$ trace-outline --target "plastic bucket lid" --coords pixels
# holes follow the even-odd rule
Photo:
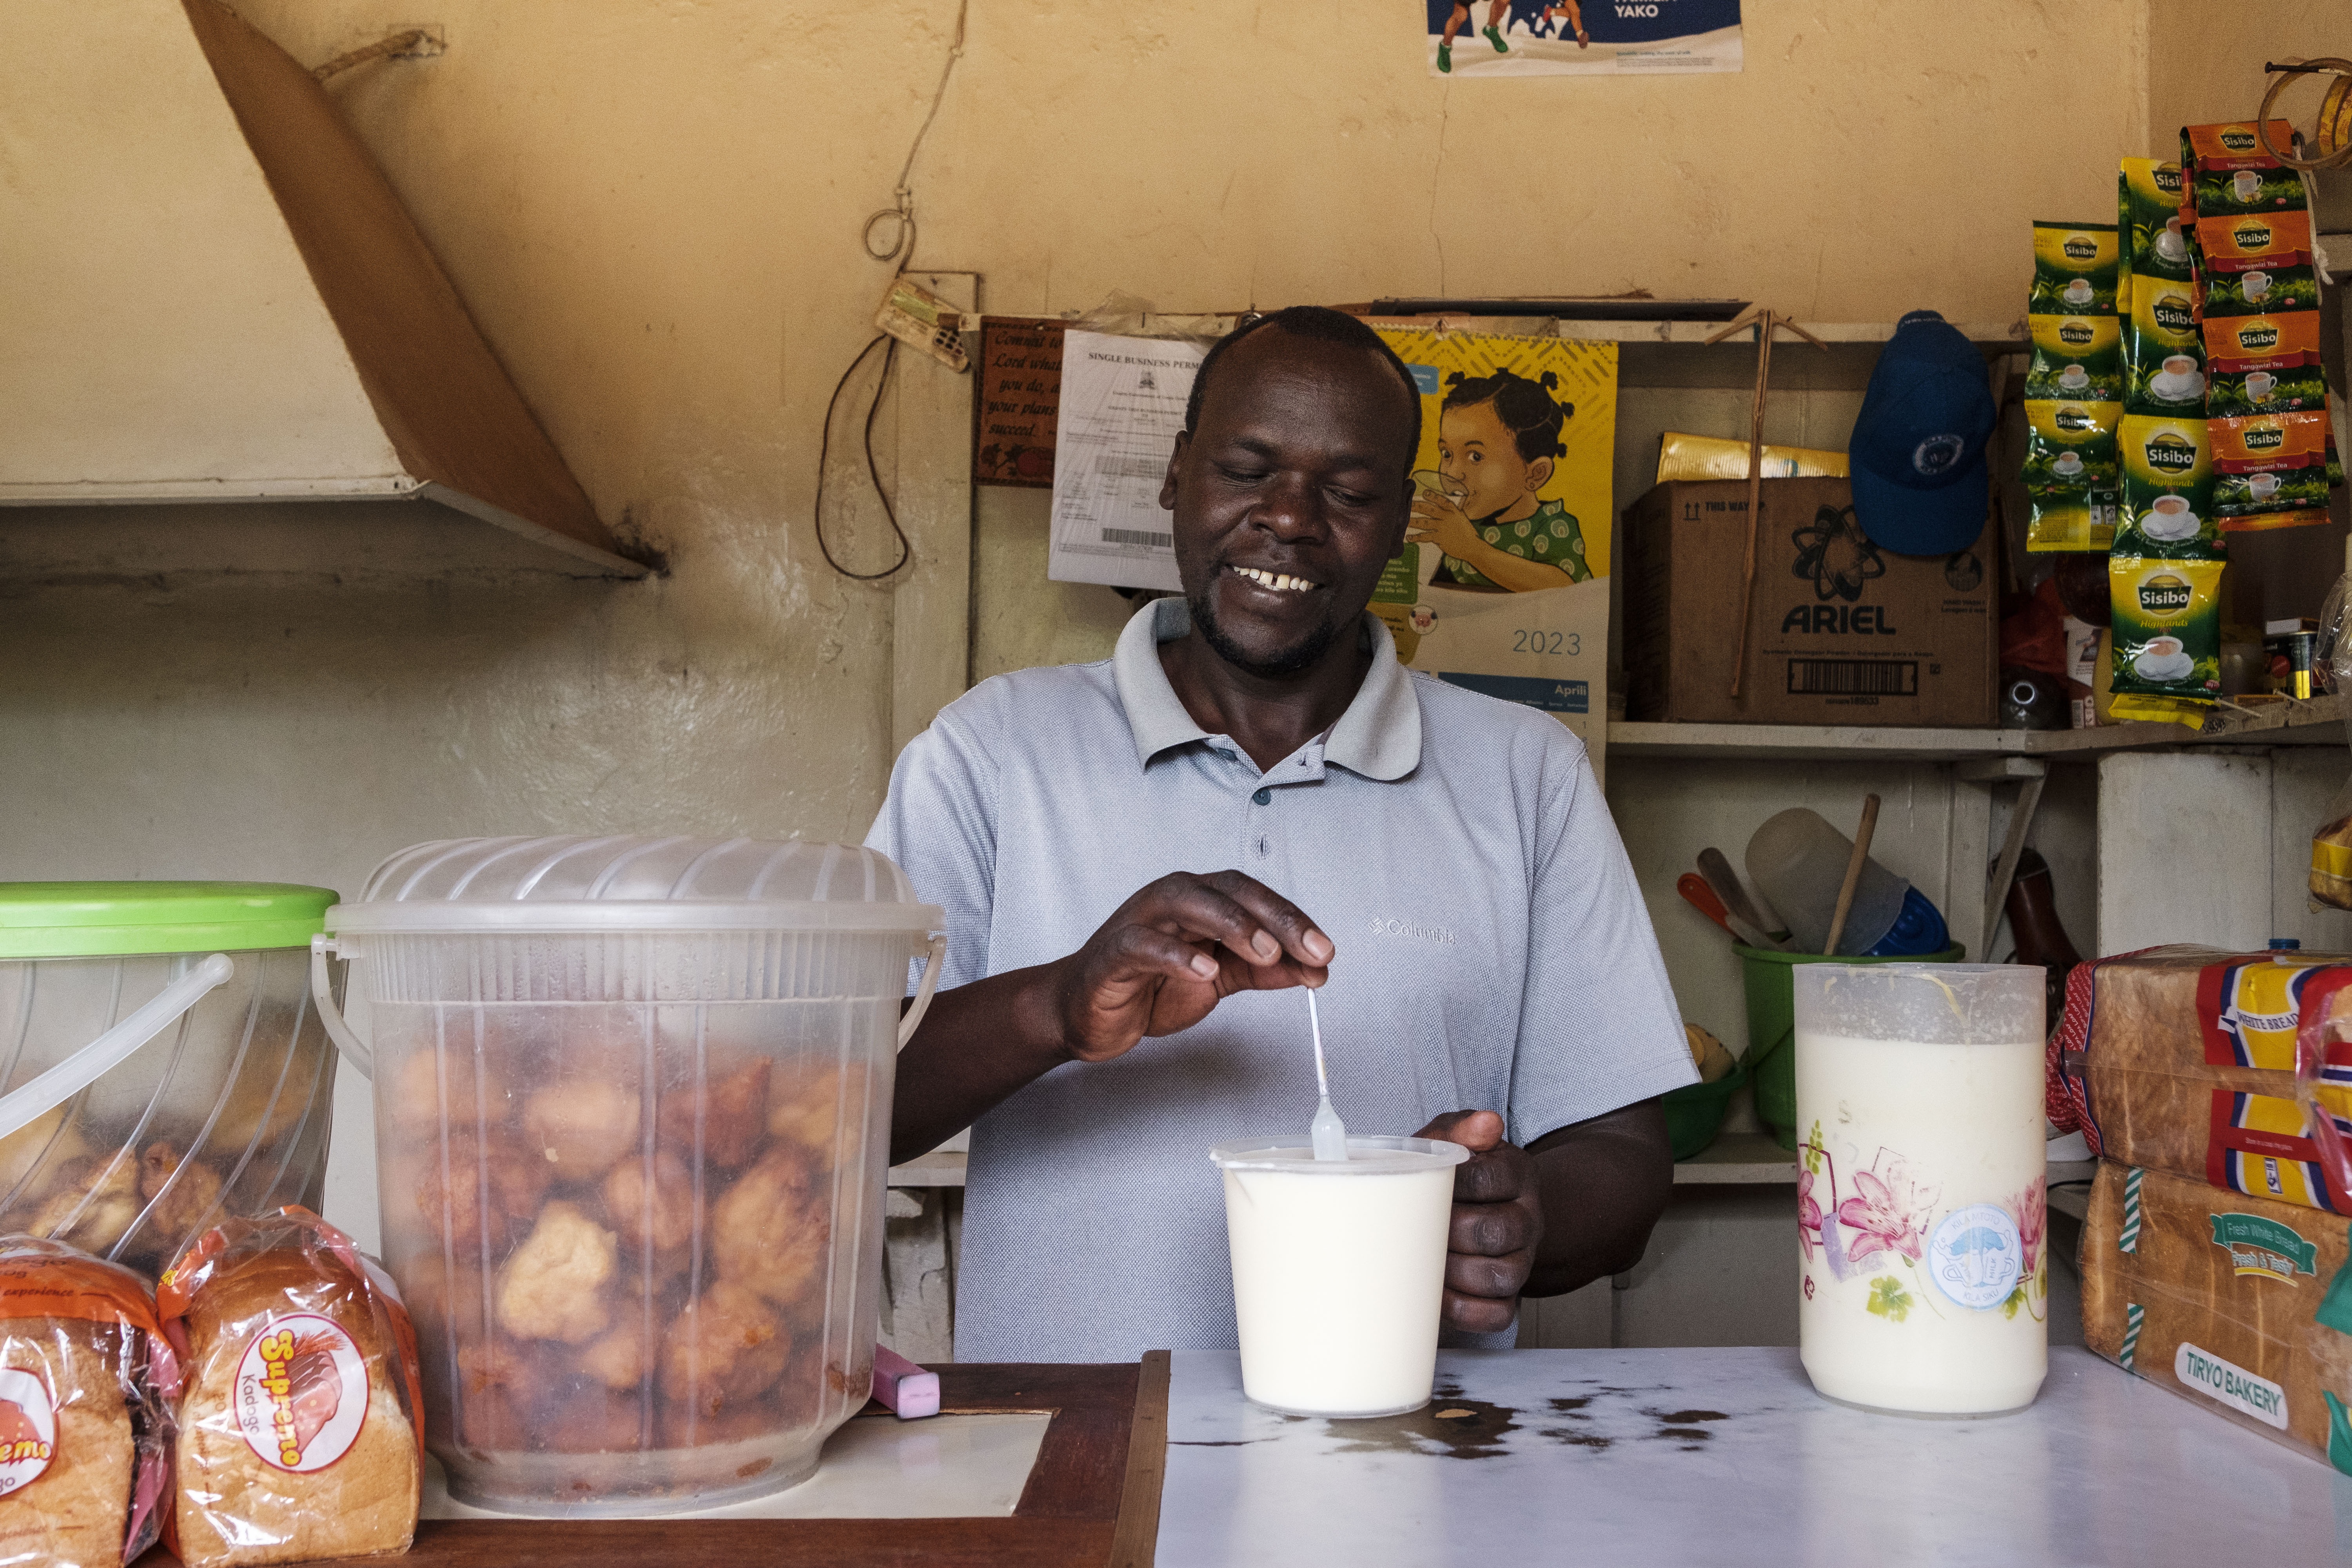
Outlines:
[[[292,884],[232,882],[88,881],[0,883],[0,960],[302,948],[324,928],[322,916],[339,897],[329,889]]]
[[[945,929],[940,908],[919,901],[901,870],[878,850],[801,840],[553,837],[447,840],[417,845],[388,858],[372,874],[358,900],[337,907],[327,921],[339,937],[381,934],[483,935],[797,931],[925,934]]]

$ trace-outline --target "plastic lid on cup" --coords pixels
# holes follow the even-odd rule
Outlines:
[[[1407,1173],[1448,1168],[1469,1159],[1468,1148],[1447,1142],[1403,1136],[1350,1134],[1347,1141],[1350,1157],[1346,1161],[1316,1161],[1307,1136],[1303,1132],[1244,1139],[1215,1145],[1209,1152],[1210,1161],[1223,1170],[1268,1171],[1316,1175],[1347,1176]]]
[[[332,889],[295,884],[193,881],[0,882],[0,960],[246,951],[305,947],[323,928],[322,914],[339,897]]]
[[[339,935],[400,932],[451,934],[640,931],[806,930],[928,932],[944,929],[942,910],[919,900],[906,876],[885,854],[860,847],[797,840],[560,837],[478,838],[423,843],[390,857],[371,874],[359,900],[330,910],[325,923]]]

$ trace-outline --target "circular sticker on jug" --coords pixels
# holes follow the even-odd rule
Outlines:
[[[297,1473],[316,1472],[334,1464],[353,1446],[366,1417],[369,1383],[363,1356],[347,1332],[331,1320],[312,1314],[295,1314],[272,1319],[248,1345],[239,1363],[235,1384],[235,1415],[247,1443],[257,1456],[275,1468]]]
[[[1944,1295],[1961,1306],[1979,1310],[1997,1308],[2009,1298],[2023,1268],[2023,1249],[2018,1226],[2007,1211],[1996,1205],[1978,1205],[1961,1208],[1946,1216],[1934,1229],[1927,1242],[1928,1270]]]
[[[45,1472],[54,1458],[56,1436],[56,1407],[46,1385],[37,1374],[20,1369],[0,1370],[0,1497],[11,1494],[32,1483]]]

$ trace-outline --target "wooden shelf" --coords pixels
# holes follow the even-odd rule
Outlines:
[[[1795,1153],[1781,1148],[1770,1135],[1763,1133],[1732,1133],[1720,1136],[1708,1148],[1691,1159],[1674,1163],[1674,1184],[1793,1184],[1799,1178]]]
[[[2035,731],[1900,727],[1610,722],[1607,745],[1612,757],[1715,758],[1800,761],[1901,761],[1962,762],[2019,756],[2056,762],[2089,761],[2110,752],[2214,746],[2343,745],[2346,740],[2336,698],[2321,697],[2306,701],[2290,700],[2252,709],[2217,708],[2200,733],[2175,724],[2135,721],[2084,730]]]
[[[962,1186],[966,1184],[967,1155],[961,1152],[935,1151],[908,1163],[889,1169],[887,1184],[891,1187],[913,1188]]]
[[[1797,1154],[1784,1149],[1768,1133],[1733,1133],[1721,1136],[1698,1156],[1674,1163],[1675,1184],[1793,1184],[1798,1178]],[[2053,1205],[2078,1217],[2079,1198],[2063,1202],[2057,1190],[2063,1183],[2088,1180],[2095,1172],[2096,1161],[2050,1162],[2046,1172]]]

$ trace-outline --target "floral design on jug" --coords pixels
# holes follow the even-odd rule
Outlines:
[[[2047,1285],[2043,1244],[2047,1230],[2046,1178],[2039,1177],[2000,1202],[1938,1210],[1941,1190],[1916,1178],[1904,1155],[1882,1146],[1868,1168],[1855,1170],[1842,1186],[1836,1157],[1825,1143],[1818,1120],[1801,1147],[1798,1210],[1804,1299],[1811,1301],[1819,1289],[1813,1272],[1818,1266],[1834,1282],[1869,1276],[1865,1310],[1891,1323],[1901,1323],[1920,1304],[1942,1317],[1935,1299],[1974,1310],[1998,1310],[2008,1320],[2023,1311],[2037,1321],[2046,1317]],[[1919,1287],[1930,1279],[1937,1289],[1931,1294]]]

